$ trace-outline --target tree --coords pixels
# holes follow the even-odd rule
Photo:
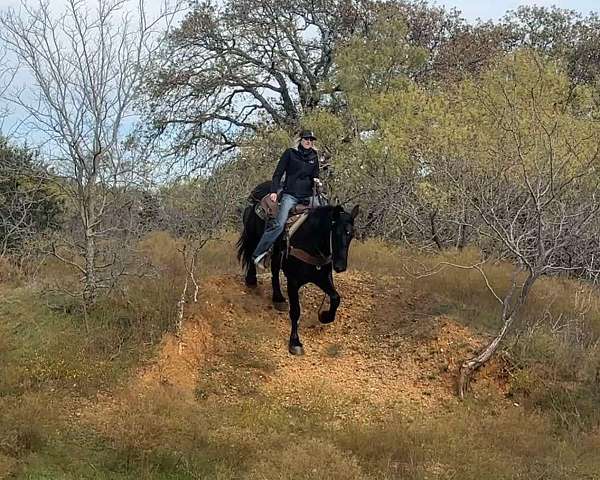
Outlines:
[[[0,98],[4,98],[5,93],[10,87],[13,81],[16,72],[14,68],[9,68],[9,62],[7,61],[8,53],[5,45],[0,45]],[[3,105],[0,109],[0,126],[3,126],[5,118],[10,113],[6,105]]]
[[[69,0],[64,14],[53,15],[47,2],[42,1],[34,8],[22,3],[20,13],[10,9],[0,17],[0,37],[32,77],[30,89],[12,94],[11,100],[28,113],[31,127],[48,148],[49,161],[60,180],[56,182],[76,214],[73,235],[63,235],[61,244],[55,244],[53,250],[55,256],[70,264],[82,277],[82,288],[80,292],[86,306],[93,306],[100,290],[110,288],[118,274],[123,273],[123,263],[118,261],[120,252],[108,239],[117,230],[123,230],[123,222],[116,225],[110,220],[117,217],[110,214],[123,208],[121,194],[145,172],[145,158],[138,157],[135,150],[127,149],[126,136],[132,125],[133,101],[147,69],[152,52],[159,46],[158,21],[171,18],[165,13],[152,23],[147,20],[142,0],[132,12],[128,0],[98,0],[91,11],[81,0]]]
[[[163,205],[161,220],[164,229],[172,233],[179,241],[179,251],[182,256],[182,261],[186,274],[179,301],[176,330],[180,332],[184,316],[184,307],[188,294],[188,289],[190,282],[194,285],[193,303],[198,302],[199,286],[197,279],[198,269],[202,267],[198,263],[200,250],[211,240],[217,238],[224,225],[231,225],[238,201],[240,177],[236,172],[228,172],[226,168],[220,168],[211,175],[189,181],[180,181],[166,186],[160,191]]]
[[[210,1],[199,4],[185,19],[179,28],[170,35],[168,46],[161,55],[161,63],[148,83],[149,101],[148,113],[157,133],[168,133],[176,154],[193,154],[204,148],[219,147],[218,152],[238,147],[243,139],[256,133],[264,124],[293,130],[299,126],[302,116],[318,107],[328,107],[339,87],[331,81],[336,46],[358,30],[369,24],[375,2],[349,0],[239,0],[221,3]]]
[[[557,61],[564,62],[565,68],[574,85],[583,83],[592,84],[597,81],[600,73],[600,19],[597,13],[592,13],[585,17],[575,11],[553,7],[522,6],[515,11],[507,14],[501,24],[509,34],[510,41],[507,45],[513,48],[530,48],[536,50],[539,54],[546,55]]]
[[[436,60],[432,66],[430,78],[449,80],[460,80],[467,75],[476,74],[483,71],[492,64],[497,56],[525,48],[533,49],[539,54],[563,64],[573,84],[587,83],[592,84],[596,81],[600,70],[600,19],[596,13],[592,13],[585,17],[575,11],[556,7],[520,6],[516,10],[507,12],[503,19],[495,23],[491,21],[474,25],[461,25],[452,32],[444,42],[440,43],[435,56]]]
[[[48,173],[31,150],[11,146],[5,138],[0,138],[0,256],[19,253],[26,241],[45,231],[58,229],[62,202],[57,190],[50,181]]]
[[[482,263],[474,266],[481,272],[490,290],[500,305],[500,328],[497,334],[479,354],[463,363],[460,370],[459,393],[463,397],[472,373],[488,361],[517,320],[535,282],[543,275],[552,275],[573,269],[587,269],[595,267],[581,256],[582,264],[566,266],[561,259],[563,250],[572,245],[595,245],[600,209],[600,141],[596,133],[599,126],[591,88],[584,86],[573,87],[566,72],[556,63],[548,60],[533,51],[524,49],[500,59],[479,78],[464,81],[459,87],[446,93],[446,113],[438,119],[434,134],[438,138],[432,143],[431,168],[439,172],[440,185],[444,178],[446,188],[472,212],[470,228],[477,233],[480,245],[487,256],[486,261],[501,260],[513,262],[515,269],[510,285],[502,291],[488,280]]]
[[[367,32],[358,32],[337,49],[335,57],[336,68],[334,80],[341,90],[336,99],[340,107],[330,110],[320,109],[307,115],[304,120],[314,128],[323,139],[320,143],[332,157],[334,172],[332,186],[338,200],[343,202],[360,201],[363,212],[362,229],[363,234],[412,242],[423,235],[430,237],[424,230],[408,232],[407,226],[414,217],[402,224],[398,221],[400,210],[412,215],[418,209],[413,202],[419,164],[419,145],[423,126],[426,91],[417,84],[416,80],[427,61],[426,48],[413,46],[409,40],[409,28],[400,9],[390,6],[379,9]]]

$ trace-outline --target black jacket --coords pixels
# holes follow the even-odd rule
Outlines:
[[[272,192],[276,192],[283,186],[283,192],[299,198],[312,196],[313,190],[313,178],[319,178],[319,164],[317,152],[313,149],[305,149],[300,145],[298,149],[290,148],[283,153],[276,167],[272,181]],[[286,175],[284,185],[281,184],[281,179],[284,173]]]

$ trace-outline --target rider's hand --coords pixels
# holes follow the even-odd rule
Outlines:
[[[277,194],[275,193],[271,193],[270,196],[270,200],[273,202],[277,202]]]

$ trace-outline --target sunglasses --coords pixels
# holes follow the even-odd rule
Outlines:
[[[307,137],[303,137],[302,140],[308,141],[312,142],[316,140],[316,138]]]

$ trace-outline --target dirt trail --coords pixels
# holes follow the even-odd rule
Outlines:
[[[454,385],[458,363],[481,345],[482,339],[475,336],[468,329],[449,318],[427,314],[427,300],[404,290],[397,278],[377,279],[366,273],[350,272],[336,277],[336,285],[343,299],[335,323],[328,325],[318,324],[317,313],[323,298],[319,289],[308,286],[301,291],[302,311],[300,335],[307,353],[302,357],[292,357],[287,351],[289,324],[287,312],[278,312],[271,306],[269,277],[261,276],[258,288],[248,290],[237,276],[212,277],[204,283],[198,305],[188,305],[189,314],[179,338],[169,334],[164,338],[155,361],[140,370],[124,391],[96,409],[96,413],[106,418],[106,407],[113,408],[133,397],[140,398],[146,392],[161,388],[191,402],[201,398],[218,402],[240,402],[246,395],[263,396],[308,409],[335,400],[336,415],[340,420],[365,416],[384,418],[386,414],[401,407],[403,411],[427,411],[450,407],[456,400]],[[478,376],[478,389],[502,396],[503,388],[500,367],[493,363]]]
[[[426,300],[405,291],[395,278],[381,280],[364,273],[353,272],[337,276],[335,281],[343,299],[336,321],[328,326],[317,322],[317,313],[323,298],[319,290],[308,285],[301,293],[302,299],[301,336],[306,354],[302,357],[294,357],[288,354],[286,346],[289,333],[288,313],[274,310],[270,301],[270,284],[268,276],[262,277],[258,289],[246,289],[235,276],[211,278],[203,288],[201,303],[186,324],[183,335],[187,347],[201,340],[203,354],[199,356],[193,349],[185,348],[182,356],[175,355],[175,346],[168,342],[158,362],[163,373],[173,372],[166,380],[187,390],[197,388],[196,394],[221,397],[233,402],[239,394],[256,394],[279,397],[292,404],[306,405],[320,401],[332,394],[346,399],[344,411],[347,415],[360,414],[362,410],[384,410],[411,404],[419,409],[436,407],[455,401],[454,384],[458,363],[481,345],[482,340],[471,333],[469,329],[444,316],[434,316],[426,313]],[[492,364],[488,370],[478,377],[481,383],[487,382],[501,394],[502,386],[497,375],[497,365]],[[182,371],[179,366],[183,362],[189,367]]]

